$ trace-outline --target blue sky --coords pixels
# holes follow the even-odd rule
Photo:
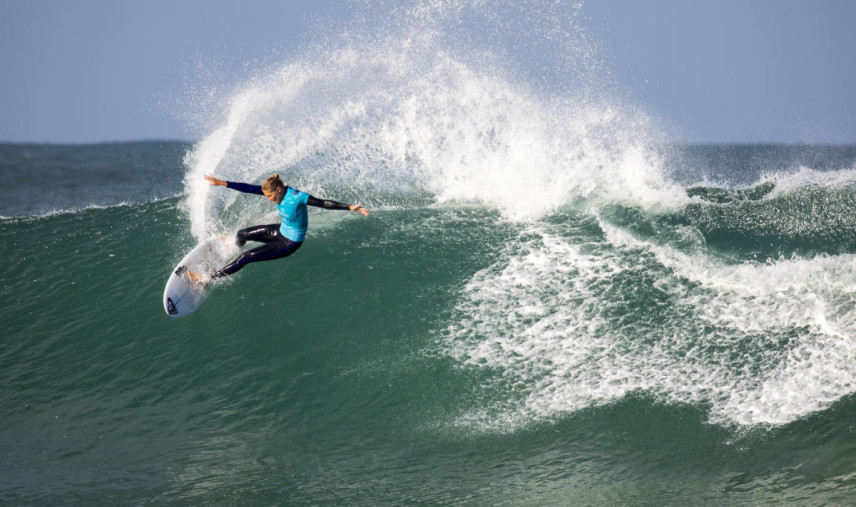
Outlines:
[[[147,139],[191,139],[196,135],[186,114],[193,96],[210,82],[241,82],[258,69],[288,58],[313,37],[310,27],[318,20],[347,19],[356,7],[338,0],[244,0],[240,2],[185,0],[114,1],[110,0],[7,0],[0,2],[0,142],[90,142]],[[597,43],[606,68],[632,100],[665,126],[679,142],[771,142],[856,143],[856,0],[587,0],[580,11],[587,36]]]

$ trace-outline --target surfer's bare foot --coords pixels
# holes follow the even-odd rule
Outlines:
[[[186,274],[190,281],[196,283],[207,283],[211,277],[195,273],[187,269]]]

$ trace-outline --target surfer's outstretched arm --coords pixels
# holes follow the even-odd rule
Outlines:
[[[370,212],[359,203],[355,205],[350,205],[327,199],[319,199],[313,196],[309,195],[306,204],[330,210],[348,210],[368,216]],[[213,186],[225,186],[228,188],[242,192],[261,195],[266,195],[263,190],[262,186],[248,184],[244,183],[227,181],[217,178],[212,175],[204,175],[204,178]]]
[[[311,206],[318,207],[330,210],[348,210],[359,213],[367,217],[369,213],[367,209],[362,207],[361,203],[354,205],[350,205],[331,200],[322,200],[310,195],[306,204]]]
[[[205,175],[204,178],[209,181],[209,184],[213,186],[225,186],[228,188],[242,192],[260,195],[264,195],[264,193],[261,186],[237,182],[233,182],[219,179],[211,175]]]

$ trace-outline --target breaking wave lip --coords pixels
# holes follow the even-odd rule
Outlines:
[[[771,182],[776,186],[768,198],[774,198],[786,194],[801,191],[812,188],[839,188],[856,186],[856,168],[845,168],[828,171],[820,171],[801,165],[797,171],[785,173],[767,173],[762,175],[761,182]]]
[[[786,195],[816,189],[844,188],[856,186],[856,166],[820,170],[804,165],[800,165],[793,169],[784,168],[760,173],[755,181],[742,185],[734,185],[721,181],[710,181],[706,178],[690,183],[683,183],[690,198],[696,197],[708,202],[726,205],[737,202],[775,199]]]

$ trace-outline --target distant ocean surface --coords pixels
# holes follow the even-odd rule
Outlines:
[[[684,146],[661,148],[670,198],[640,202],[628,194],[579,196],[536,217],[511,218],[493,206],[463,201],[440,203],[426,195],[358,192],[350,185],[306,190],[351,202],[361,197],[373,211],[369,218],[315,210],[307,243],[293,258],[249,266],[214,292],[197,314],[175,321],[163,312],[161,296],[169,270],[195,242],[184,181],[191,144],[150,142],[83,146],[0,145],[2,186],[2,340],[0,344],[0,503],[11,505],[249,504],[696,505],[849,504],[856,494],[856,218],[856,147],[794,146]],[[235,200],[216,214],[224,231],[273,218],[265,200],[212,188],[210,197]]]

